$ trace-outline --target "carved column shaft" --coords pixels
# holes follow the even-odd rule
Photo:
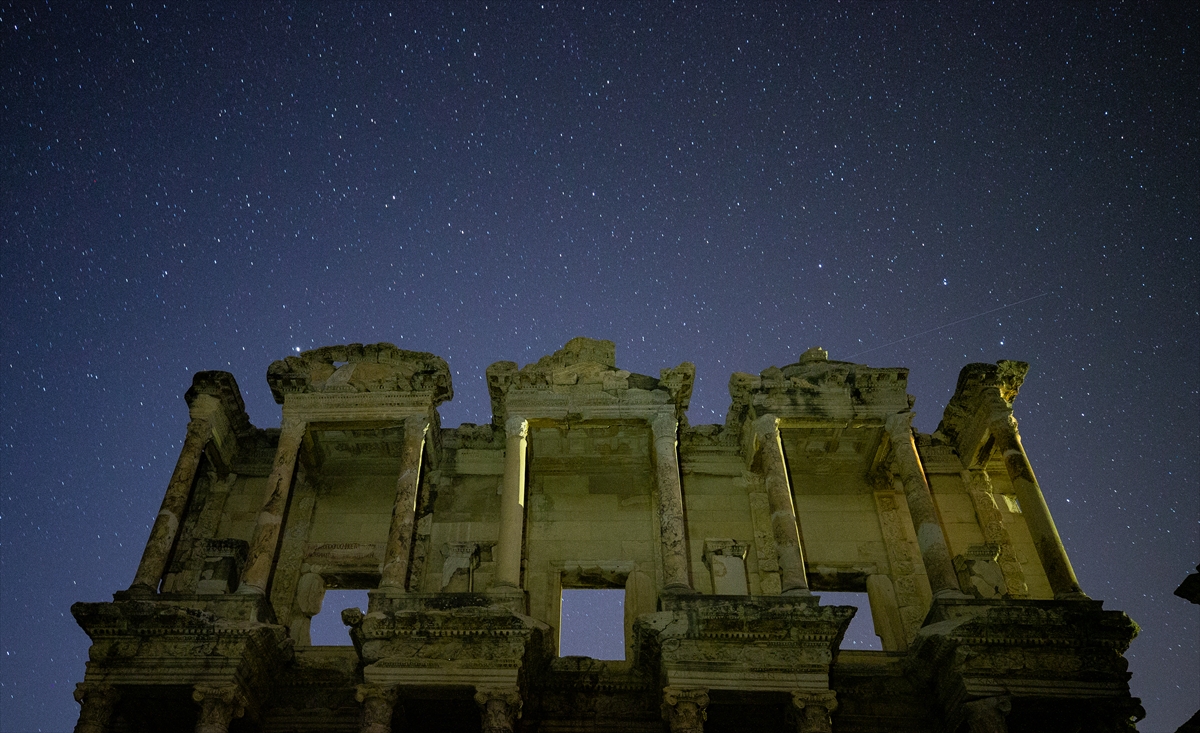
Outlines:
[[[397,482],[396,495],[379,587],[394,592],[405,592],[414,534],[415,513],[420,483],[420,476],[425,437],[429,426],[428,418],[423,415],[410,417],[405,420],[400,472]]]
[[[300,420],[285,420],[281,432],[272,470],[267,483],[264,499],[257,521],[248,556],[238,592],[264,594],[270,578],[273,560],[279,540],[283,518],[287,505],[298,455],[308,424]]]
[[[493,689],[481,688],[476,691],[474,698],[480,709],[481,717],[481,733],[513,733],[515,722],[521,715],[522,701],[518,691],[514,688]]]
[[[119,699],[119,694],[115,687],[111,685],[84,682],[77,684],[74,693],[74,697],[81,707],[79,719],[74,729],[75,733],[107,733],[114,710]]]
[[[770,505],[772,527],[778,558],[782,594],[808,594],[808,585],[796,514],[781,443],[777,417],[767,414],[754,423],[761,449],[765,484]]]
[[[985,542],[998,546],[1000,554],[998,560],[1010,597],[1020,599],[1029,597],[1028,588],[1023,571],[1016,557],[1010,535],[1004,525],[1003,517],[996,502],[989,476],[985,470],[962,470],[961,476],[972,500]]]
[[[360,723],[360,733],[391,733],[392,729],[391,723],[398,695],[398,688],[367,684],[356,687],[356,699],[361,704]]]
[[[911,428],[912,412],[891,415],[887,420],[886,427],[892,444],[893,454],[893,467],[901,482],[912,520],[916,530],[918,543],[933,595],[961,595],[961,591],[949,552],[948,547],[916,449]]]
[[[495,549],[496,568],[495,585],[520,588],[520,581],[525,508],[526,458],[528,422],[520,417],[512,417],[506,423],[506,450],[501,503],[499,535]]]
[[[195,728],[195,733],[228,733],[229,724],[234,718],[243,716],[245,708],[245,700],[235,686],[215,686],[197,685],[193,692],[193,700],[199,704],[200,710]]]
[[[677,451],[678,422],[673,414],[660,416],[651,423],[656,457],[656,477],[658,489],[658,513],[660,525],[661,548],[664,571],[664,589],[691,590],[688,573],[688,564],[681,484]]]
[[[1080,586],[1022,444],[1017,428],[1016,420],[1010,414],[991,422],[991,432],[996,444],[996,449],[1002,454],[1006,468],[1049,583],[1057,599],[1070,598],[1087,598]]]
[[[980,699],[965,703],[963,707],[967,724],[968,733],[1008,733],[1006,719],[1007,714],[1011,709],[1011,701],[1005,696]]]
[[[706,689],[681,688],[670,686],[663,689],[662,716],[668,723],[671,733],[703,733],[704,722],[707,718],[706,708],[709,703],[709,697]]]
[[[157,592],[181,523],[204,449],[213,434],[213,424],[211,418],[195,417],[189,423],[181,451],[137,570],[131,590]]]

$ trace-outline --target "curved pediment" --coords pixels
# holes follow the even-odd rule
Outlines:
[[[276,402],[282,404],[287,393],[424,392],[430,394],[434,406],[453,398],[452,382],[448,366],[442,358],[430,353],[403,350],[390,343],[353,344],[322,347],[274,362],[268,368],[267,379]]]

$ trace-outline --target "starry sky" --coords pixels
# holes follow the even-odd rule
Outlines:
[[[1200,196],[1196,3],[653,3],[258,4],[17,2],[0,5],[0,348],[0,729],[69,730],[89,642],[68,613],[74,600],[102,601],[129,585],[186,430],[184,393],[197,369],[232,371],[257,426],[279,425],[264,376],[269,362],[323,344],[383,341],[444,356],[453,370],[456,398],[441,408],[444,426],[490,421],[484,370],[494,360],[533,361],[578,335],[614,340],[619,367],[651,375],[686,360],[698,367],[691,424],[723,422],[730,373],[785,365],[816,344],[836,359],[910,368],[919,429],[933,431],[964,363],[1012,358],[1033,364],[1015,407],[1027,449],[1085,590],[1143,626],[1128,654],[1134,691],[1149,712],[1142,731],[1173,730],[1200,705],[1200,610],[1171,593],[1200,560],[1197,225]]]

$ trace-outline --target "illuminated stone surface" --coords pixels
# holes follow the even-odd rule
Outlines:
[[[695,369],[686,363],[651,377],[618,369],[612,342],[578,338],[532,365],[498,362],[486,371],[494,422],[443,429],[436,408],[454,395],[445,361],[385,344],[324,347],[271,364],[267,379],[283,410],[281,430],[251,426],[231,375],[200,372],[187,395],[192,421],[134,583],[108,603],[77,603],[71,611],[93,641],[85,681],[79,685],[80,731],[535,731],[937,731],[1131,730],[1142,709],[1129,694],[1123,653],[1137,631],[1131,620],[1082,594],[1022,445],[1010,410],[1027,368],[1017,361],[966,366],[938,432],[914,433],[906,370],[830,361],[823,349],[809,349],[797,364],[730,378],[731,407],[724,425],[689,426],[686,415]],[[624,590],[624,662],[557,656],[562,591],[573,587]],[[341,612],[353,646],[311,647],[309,625],[329,589],[370,589],[368,608]],[[823,605],[813,591],[866,593],[883,652],[838,649],[855,608]]]

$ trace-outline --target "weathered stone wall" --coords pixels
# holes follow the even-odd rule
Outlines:
[[[171,726],[201,729],[387,731],[432,724],[452,730],[704,730],[736,729],[745,724],[792,730],[1002,730],[1009,717],[1018,731],[1031,720],[1091,715],[1088,729],[1126,730],[1139,708],[1128,692],[1121,652],[1136,631],[1129,620],[1082,595],[1017,433],[1010,409],[1028,367],[1018,362],[967,366],[938,432],[914,432],[906,371],[830,361],[822,349],[809,349],[797,364],[730,378],[731,409],[724,425],[688,426],[686,415],[695,368],[686,363],[649,377],[617,368],[612,342],[578,339],[525,368],[503,361],[488,368],[493,423],[442,428],[436,406],[453,395],[445,361],[385,344],[325,347],[271,364],[267,378],[284,412],[280,430],[251,427],[230,374],[201,372],[187,395],[191,411],[188,437],[133,585],[108,604],[77,604],[73,611],[95,643],[81,692],[81,731],[132,730],[157,725],[145,711],[167,705]],[[613,588],[625,591],[625,662],[557,658],[563,588]],[[343,613],[354,648],[311,647],[309,625],[330,588],[369,588],[370,605]],[[841,654],[838,645],[855,609],[821,605],[813,590],[865,592],[884,651]]]

